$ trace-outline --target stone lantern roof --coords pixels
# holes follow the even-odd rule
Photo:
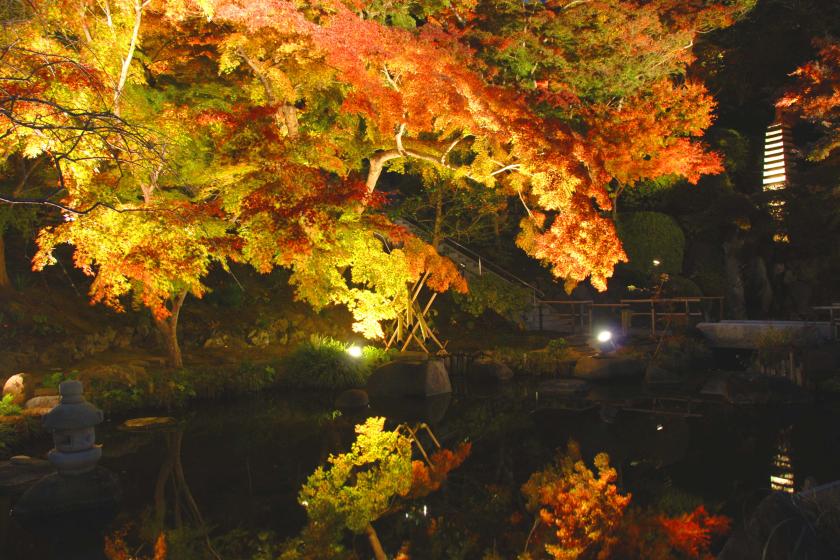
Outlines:
[[[83,388],[82,383],[76,380],[68,380],[60,384],[59,391],[61,396],[60,404],[44,416],[43,423],[44,428],[51,432],[57,431],[76,430],[92,427],[101,423],[104,419],[103,412],[85,400],[83,396]]]

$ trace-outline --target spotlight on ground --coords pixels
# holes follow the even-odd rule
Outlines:
[[[362,348],[356,345],[351,345],[346,350],[349,355],[354,358],[359,358],[361,357],[363,353]]]
[[[611,331],[607,330],[602,330],[598,332],[596,339],[599,343],[604,344],[610,342],[612,339],[612,335]]]

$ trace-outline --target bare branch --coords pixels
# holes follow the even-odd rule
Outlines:
[[[119,208],[104,202],[97,202],[85,209],[80,209],[74,208],[46,199],[25,199],[13,198],[0,195],[0,203],[12,205],[32,205],[52,207],[71,214],[78,215],[85,215],[90,213],[99,207],[103,207],[119,213],[130,212],[154,212],[159,210],[154,209],[137,207]]]
[[[397,82],[398,76],[396,80],[391,74],[386,64],[383,63],[383,71],[387,81],[392,88],[399,93],[400,88]]]

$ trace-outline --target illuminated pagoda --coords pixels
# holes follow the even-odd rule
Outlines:
[[[762,183],[762,189],[766,196],[770,213],[776,223],[776,233],[773,239],[780,242],[788,242],[788,237],[784,227],[784,208],[785,202],[783,192],[790,185],[793,171],[793,159],[792,142],[789,125],[780,119],[776,119],[774,123],[768,126],[765,134]]]
[[[773,457],[770,476],[770,486],[771,490],[791,493],[795,493],[795,479],[791,456],[792,452],[791,437],[792,427],[789,426],[779,432],[776,443],[776,451]]]

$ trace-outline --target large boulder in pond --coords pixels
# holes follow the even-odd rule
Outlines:
[[[658,365],[654,363],[649,363],[645,370],[644,378],[645,384],[656,386],[669,386],[681,384],[685,379],[684,374]]]
[[[0,461],[0,496],[16,496],[21,494],[27,489],[47,475],[55,472],[55,468],[46,460],[22,456],[14,456],[8,461]]]
[[[377,397],[371,400],[371,413],[378,416],[384,416],[396,422],[405,422],[413,424],[419,422],[424,422],[433,426],[444,418],[452,399],[451,393],[447,393],[429,397]]]
[[[513,370],[505,364],[490,357],[486,356],[481,356],[473,361],[467,369],[466,374],[471,381],[478,382],[493,382],[506,381],[510,379],[514,376]]]
[[[579,396],[587,394],[592,386],[586,381],[578,379],[550,379],[540,382],[538,388],[539,394],[549,396]]]
[[[727,377],[725,387],[725,399],[732,404],[739,405],[778,405],[807,404],[813,401],[813,395],[807,390],[796,385],[793,381],[781,376],[772,376],[751,372],[736,372]]]
[[[37,410],[42,411],[45,413],[59,405],[60,401],[60,396],[56,395],[50,396],[36,396],[26,401],[25,408],[28,410]]]
[[[431,359],[429,360],[400,360],[390,362],[378,367],[371,375],[367,384],[367,392],[372,397],[426,397],[451,393],[451,385],[448,373],[442,360]]]
[[[579,359],[574,368],[573,377],[590,381],[603,381],[636,378],[640,377],[644,374],[645,366],[642,361],[632,358],[613,356],[586,356]]]
[[[335,406],[339,409],[353,410],[354,409],[366,408],[369,404],[368,394],[364,390],[358,389],[350,389],[344,391],[338,395],[335,402]]]
[[[732,532],[717,560],[787,560],[791,559],[824,560],[836,560],[836,553],[840,544],[840,535],[831,520],[840,505],[835,484],[835,489],[816,489],[793,495],[776,491],[762,500],[746,520],[735,525]]]

